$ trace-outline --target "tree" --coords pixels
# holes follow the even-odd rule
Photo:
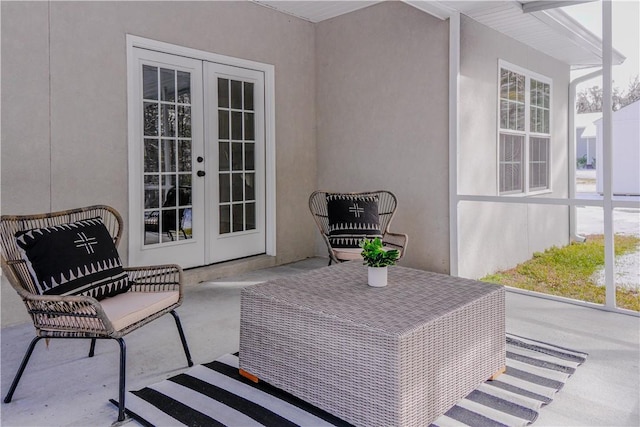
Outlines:
[[[594,86],[589,88],[584,89],[577,94],[576,107],[578,113],[583,113],[602,112],[603,100],[603,90],[598,86]],[[616,111],[640,99],[640,83],[639,76],[637,75],[629,84],[627,91],[622,91],[617,87],[613,88],[612,95],[612,110]]]
[[[640,100],[640,80],[637,74],[635,78],[632,82],[630,82],[628,91],[627,96],[625,100],[625,106],[630,104],[636,101]]]

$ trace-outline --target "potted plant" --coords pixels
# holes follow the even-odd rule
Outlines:
[[[368,265],[368,285],[376,287],[382,287],[387,285],[387,267],[395,264],[399,256],[399,251],[395,249],[385,250],[382,243],[381,238],[377,237],[372,240],[366,238],[359,244],[362,249],[361,255],[364,260],[364,265]]]

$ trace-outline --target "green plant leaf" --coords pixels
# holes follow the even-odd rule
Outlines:
[[[372,240],[366,238],[361,241],[360,246],[363,249],[361,255],[364,260],[364,265],[372,267],[382,267],[394,265],[399,257],[399,251],[394,249],[389,250],[385,250],[381,238],[377,237]]]

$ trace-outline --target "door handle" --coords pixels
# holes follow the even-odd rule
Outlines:
[[[197,171],[197,176],[202,177],[204,177],[206,174],[206,172],[202,170],[198,170],[200,171]]]

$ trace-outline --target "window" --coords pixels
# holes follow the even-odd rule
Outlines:
[[[549,79],[500,61],[499,72],[499,134],[498,149],[499,163],[498,184],[500,194],[524,194],[550,189],[549,179],[550,167],[550,111],[551,83]]]

